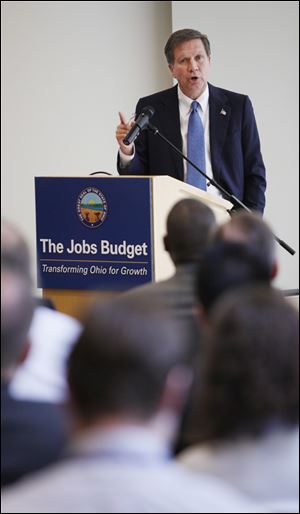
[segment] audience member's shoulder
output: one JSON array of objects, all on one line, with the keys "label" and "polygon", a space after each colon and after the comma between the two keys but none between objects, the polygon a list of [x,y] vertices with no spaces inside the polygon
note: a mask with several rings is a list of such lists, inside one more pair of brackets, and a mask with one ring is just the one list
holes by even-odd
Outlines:
[{"label": "audience member's shoulder", "polygon": [[[60,465],[55,465],[36,476],[30,477],[12,489],[6,489],[3,495],[2,502],[5,512],[46,512],[52,507],[56,513],[58,508],[64,505],[68,512],[84,512],[87,504],[91,512],[174,512],[207,513],[222,512],[226,513],[243,512],[263,512],[256,503],[250,501],[223,482],[213,477],[206,475],[199,477],[181,467],[179,464],[170,462],[168,466],[134,466],[130,468],[114,464],[108,466],[99,460],[97,467],[94,461],[71,462],[66,459]],[[81,476],[80,484],[72,495],[68,494],[68,484],[76,483]],[[96,477],[98,483],[96,498],[91,499],[91,488]],[[115,483],[115,494],[112,496],[111,483]],[[134,477],[135,488],[132,488],[132,481]]]},{"label": "audience member's shoulder", "polygon": [[4,431],[12,430],[15,435],[19,432],[20,440],[18,444],[22,445],[27,439],[29,434],[32,441],[34,438],[34,434],[39,437],[39,441],[45,439],[45,436],[51,432],[51,438],[47,440],[47,445],[51,445],[55,440],[57,434],[65,436],[67,425],[67,413],[60,405],[55,403],[41,400],[19,399],[15,398],[8,394],[3,402],[3,413],[5,417],[1,426]]}]

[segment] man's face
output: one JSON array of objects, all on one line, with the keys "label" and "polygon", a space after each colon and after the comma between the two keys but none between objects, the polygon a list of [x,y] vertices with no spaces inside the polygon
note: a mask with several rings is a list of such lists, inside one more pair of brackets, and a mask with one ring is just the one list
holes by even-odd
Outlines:
[{"label": "man's face", "polygon": [[169,65],[169,67],[173,75],[177,80],[182,91],[185,95],[194,100],[198,98],[202,94],[206,87],[210,68],[210,57],[208,57],[201,39],[193,39],[176,47],[174,51],[174,63]]}]

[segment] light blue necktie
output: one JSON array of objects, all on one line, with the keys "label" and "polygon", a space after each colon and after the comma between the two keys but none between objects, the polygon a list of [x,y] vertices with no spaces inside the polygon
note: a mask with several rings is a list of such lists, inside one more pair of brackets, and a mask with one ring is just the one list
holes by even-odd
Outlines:
[{"label": "light blue necktie", "polygon": [[[204,130],[200,116],[197,111],[198,111],[199,104],[197,101],[193,101],[191,105],[191,111],[188,124],[187,145],[187,157],[204,172],[206,171],[205,166],[205,153]],[[198,172],[193,166],[187,163],[187,182],[192,185],[201,189],[206,190],[206,178]]]}]

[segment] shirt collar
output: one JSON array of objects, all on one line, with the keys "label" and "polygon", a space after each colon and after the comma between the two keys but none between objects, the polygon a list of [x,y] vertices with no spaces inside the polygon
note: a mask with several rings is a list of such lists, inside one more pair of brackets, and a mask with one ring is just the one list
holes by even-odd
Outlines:
[{"label": "shirt collar", "polygon": [[97,456],[106,455],[111,457],[124,454],[138,457],[139,455],[149,459],[158,458],[165,459],[169,457],[170,452],[168,443],[163,435],[146,426],[132,425],[122,425],[115,427],[101,427],[95,426],[77,436],[71,443],[69,447],[69,454],[86,456],[95,454]]},{"label": "shirt collar", "polygon": [[[185,95],[181,90],[178,84],[178,98],[180,106],[181,107],[188,112],[190,111],[191,104],[193,100]],[[204,91],[196,100],[199,103],[201,107],[202,112],[205,112],[208,106],[209,96],[209,90],[208,85],[207,85]]]}]

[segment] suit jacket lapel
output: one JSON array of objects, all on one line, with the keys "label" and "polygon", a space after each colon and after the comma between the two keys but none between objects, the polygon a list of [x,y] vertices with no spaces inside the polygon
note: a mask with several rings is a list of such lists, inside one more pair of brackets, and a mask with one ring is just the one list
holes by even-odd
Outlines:
[{"label": "suit jacket lapel", "polygon": [[227,96],[217,88],[209,84],[209,104],[210,126],[210,139],[211,159],[214,178],[219,181],[221,172],[222,152],[228,129],[231,113],[231,108],[228,102]]}]

